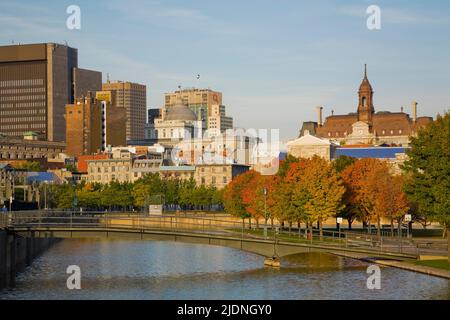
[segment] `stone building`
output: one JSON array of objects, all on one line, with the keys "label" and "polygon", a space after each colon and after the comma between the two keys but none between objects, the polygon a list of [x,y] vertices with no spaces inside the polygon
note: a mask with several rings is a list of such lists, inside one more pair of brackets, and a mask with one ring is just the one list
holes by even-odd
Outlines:
[{"label": "stone building", "polygon": [[194,177],[197,185],[203,185],[216,187],[218,189],[222,189],[229,183],[233,180],[233,178],[249,170],[250,166],[245,165],[229,164],[215,164],[213,165],[197,165],[195,168],[195,172]]},{"label": "stone building", "polygon": [[196,183],[197,186],[212,186],[218,189],[222,189],[238,175],[243,173],[249,170],[250,166],[245,165],[227,164],[218,164],[214,165],[206,165],[184,166],[160,166],[160,174],[162,179],[171,179],[188,180],[193,179]]},{"label": "stone building", "polygon": [[365,68],[364,76],[358,92],[358,103],[357,112],[344,115],[332,115],[326,118],[324,123],[322,117],[323,107],[317,107],[318,121],[314,122],[310,121],[303,124],[300,134],[301,137],[306,129],[313,135],[343,144],[350,145],[359,144],[408,146],[411,136],[415,136],[418,130],[434,120],[430,117],[417,117],[417,102],[412,102],[412,115],[405,113],[402,107],[400,112],[393,112],[383,111],[375,112],[374,101],[374,92],[367,75],[367,68]]},{"label": "stone building", "polygon": [[17,138],[11,138],[0,133],[0,160],[6,160],[11,159],[18,160],[49,159],[56,159],[60,154],[65,152],[66,148],[66,144],[63,142],[55,142],[38,140],[38,134],[31,132],[27,132],[23,137],[23,139]]},{"label": "stone building", "polygon": [[320,138],[310,135],[307,130],[304,135],[297,139],[287,143],[287,150],[289,154],[298,158],[311,158],[317,155],[329,161],[333,158],[337,145],[331,142],[327,139]]}]

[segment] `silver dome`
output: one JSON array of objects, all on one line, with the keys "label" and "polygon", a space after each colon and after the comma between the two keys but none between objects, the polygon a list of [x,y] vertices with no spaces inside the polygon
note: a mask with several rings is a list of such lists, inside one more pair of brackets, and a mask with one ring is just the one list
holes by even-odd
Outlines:
[{"label": "silver dome", "polygon": [[196,121],[198,120],[196,115],[188,106],[181,104],[177,104],[175,105],[167,108],[166,113],[165,120],[169,120],[188,121]]}]

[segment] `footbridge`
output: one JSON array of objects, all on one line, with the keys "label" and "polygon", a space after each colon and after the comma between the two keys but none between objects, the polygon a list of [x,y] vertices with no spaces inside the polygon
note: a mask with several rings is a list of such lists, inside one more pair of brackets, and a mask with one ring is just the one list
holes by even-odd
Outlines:
[{"label": "footbridge", "polygon": [[419,253],[417,248],[408,244],[402,240],[397,241],[368,235],[357,234],[346,232],[327,232],[322,238],[317,235],[306,237],[301,233],[290,233],[267,226],[267,233],[263,232],[264,226],[259,225],[258,229],[251,229],[248,224],[229,216],[166,215],[152,216],[134,213],[109,213],[101,212],[93,213],[41,211],[37,212],[15,212],[1,215],[0,228],[18,237],[29,238],[55,238],[59,239],[92,238],[167,241],[222,246],[245,251],[267,257],[282,257],[300,253],[321,252],[364,259],[378,258],[398,260],[417,259]]}]

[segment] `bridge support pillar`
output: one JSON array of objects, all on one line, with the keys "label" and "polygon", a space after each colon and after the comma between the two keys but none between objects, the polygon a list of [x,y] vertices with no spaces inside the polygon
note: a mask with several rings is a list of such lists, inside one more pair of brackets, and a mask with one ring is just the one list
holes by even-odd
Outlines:
[{"label": "bridge support pillar", "polygon": [[448,247],[448,260],[450,263],[450,228],[448,228],[447,231]]},{"label": "bridge support pillar", "polygon": [[12,287],[15,285],[16,267],[16,244],[15,237],[12,235],[7,235],[6,246],[6,266],[5,283],[6,287]]},{"label": "bridge support pillar", "polygon": [[280,268],[281,266],[280,258],[278,257],[268,257],[270,258],[266,258],[264,262],[264,266],[276,268]]}]

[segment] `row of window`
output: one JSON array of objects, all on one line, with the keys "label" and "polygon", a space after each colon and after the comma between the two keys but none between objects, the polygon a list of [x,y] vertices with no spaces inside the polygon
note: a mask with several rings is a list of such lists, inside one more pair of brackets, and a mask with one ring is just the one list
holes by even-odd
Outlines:
[{"label": "row of window", "polygon": [[46,105],[45,101],[42,101],[38,102],[33,102],[15,103],[0,103],[1,108],[18,108],[37,107],[45,107]]},{"label": "row of window", "polygon": [[104,175],[103,178],[101,175],[93,176],[92,175],[91,180],[102,181],[107,182],[116,180],[123,181],[121,180],[128,181],[129,179],[129,175],[127,174],[123,175],[119,174],[116,176],[115,174],[111,174],[111,179],[108,175]]},{"label": "row of window", "polygon": [[[42,109],[40,110],[30,109],[28,110],[10,110],[6,111],[4,110],[0,110],[0,116],[11,116],[30,115],[45,114],[45,111],[47,110]],[[1,117],[0,119],[1,121]]]},{"label": "row of window", "polygon": [[13,124],[19,122],[26,122],[28,123],[24,125],[28,126],[31,125],[30,123],[46,122],[46,117],[44,116],[37,116],[33,117],[1,117],[0,119],[0,123],[11,123]]},{"label": "row of window", "polygon": [[[391,131],[382,130],[381,133],[382,135],[386,135],[388,131],[390,135],[395,135],[397,132],[399,136],[403,134],[403,132],[400,128],[399,130],[389,130]],[[328,137],[333,137],[331,136],[339,137],[340,135],[339,131],[338,133],[337,131],[333,136],[332,132],[328,132]],[[349,133],[345,132],[344,131],[343,136],[347,136],[348,134]]]},{"label": "row of window", "polygon": [[[95,172],[100,173],[108,173],[109,171],[109,167],[100,167],[94,168],[96,167],[90,167],[90,172],[93,173]],[[129,171],[131,167],[127,166],[118,166],[117,169],[117,171],[121,172],[122,171]],[[116,166],[111,166],[111,172],[116,172]]]},{"label": "row of window", "polygon": [[46,92],[46,88],[44,87],[34,87],[32,88],[23,88],[5,89],[0,89],[0,93],[1,95],[12,94],[16,94],[37,93],[44,93]]},{"label": "row of window", "polygon": [[[32,125],[28,124],[2,124],[0,128],[1,131],[6,130],[16,130],[20,129],[31,130],[39,128],[46,128],[46,123],[41,124],[37,123],[33,123]],[[22,135],[24,131],[20,131],[18,132],[19,134],[17,135]],[[12,134],[14,133],[10,132],[8,133]]]},{"label": "row of window", "polygon": [[20,96],[0,96],[0,101],[18,101],[37,100],[44,100],[46,99],[46,95],[30,95],[24,96],[26,95],[22,95]]},{"label": "row of window", "polygon": [[[217,181],[216,177],[213,176],[211,180],[211,184],[214,185],[216,185]],[[222,182],[223,184],[227,184],[227,177],[225,176],[222,177]],[[201,184],[204,185],[206,184],[206,180],[205,177],[202,177],[201,180]]]},{"label": "row of window", "polygon": [[43,85],[44,83],[44,79],[28,79],[26,80],[6,80],[0,81],[0,87],[4,88],[7,87],[25,86],[38,85]]}]

